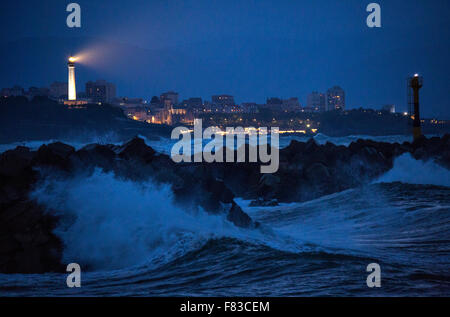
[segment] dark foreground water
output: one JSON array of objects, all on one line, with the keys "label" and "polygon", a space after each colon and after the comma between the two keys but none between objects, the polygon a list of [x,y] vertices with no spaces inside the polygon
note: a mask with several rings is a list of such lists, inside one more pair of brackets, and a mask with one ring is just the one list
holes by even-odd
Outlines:
[{"label": "dark foreground water", "polygon": [[[172,253],[173,258],[152,260],[148,263],[114,270],[103,270],[83,273],[81,289],[70,289],[65,286],[66,275],[58,274],[30,275],[1,275],[1,295],[119,295],[160,296],[170,295],[201,296],[243,296],[356,295],[429,295],[450,296],[450,188],[394,183],[371,185],[364,188],[345,192],[302,204],[269,209],[253,209],[252,216],[267,227],[262,233],[238,231],[231,233],[229,237],[212,237],[194,243],[191,250]],[[372,290],[366,286],[366,266],[373,262],[380,263],[382,288]]]},{"label": "dark foreground water", "polygon": [[[253,230],[238,229],[221,217],[208,215],[201,211],[194,212],[172,204],[170,188],[157,188],[151,184],[139,184],[117,179],[112,175],[98,171],[88,178],[68,180],[51,180],[37,188],[33,195],[43,204],[60,211],[69,221],[61,223],[56,232],[65,243],[64,258],[65,263],[77,262],[82,266],[82,287],[77,289],[66,287],[66,274],[18,275],[0,275],[0,295],[15,296],[96,296],[100,295],[165,296],[364,296],[450,296],[450,172],[431,163],[417,162],[407,155],[397,160],[393,169],[377,182],[308,202],[263,208],[249,208],[246,201],[237,200],[253,218],[262,223],[261,228]],[[368,289],[366,266],[371,263],[378,263],[381,267],[381,288]]]}]

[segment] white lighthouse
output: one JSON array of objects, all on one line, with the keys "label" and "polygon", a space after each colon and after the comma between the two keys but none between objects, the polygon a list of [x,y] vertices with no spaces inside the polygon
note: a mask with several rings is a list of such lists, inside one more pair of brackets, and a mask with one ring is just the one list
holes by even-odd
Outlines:
[{"label": "white lighthouse", "polygon": [[70,57],[68,63],[68,100],[71,101],[76,101],[76,92],[75,73],[75,64],[76,58],[74,57]]}]

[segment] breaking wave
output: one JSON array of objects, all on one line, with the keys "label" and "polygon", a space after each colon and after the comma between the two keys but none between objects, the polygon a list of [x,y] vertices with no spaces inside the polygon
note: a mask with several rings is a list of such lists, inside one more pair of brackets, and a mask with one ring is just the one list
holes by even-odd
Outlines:
[{"label": "breaking wave", "polygon": [[[236,200],[253,219],[261,223],[261,228],[249,230],[235,227],[224,215],[212,215],[200,210],[191,210],[174,202],[172,190],[168,185],[156,185],[151,182],[134,182],[97,169],[93,174],[67,179],[49,177],[35,188],[31,196],[62,219],[55,231],[64,243],[63,262],[78,262],[86,272],[79,295],[95,295],[244,296],[351,295],[448,295],[450,291],[448,269],[450,261],[449,245],[450,237],[450,171],[431,161],[417,161],[407,153],[395,159],[393,168],[373,183],[309,201],[272,207],[249,207],[244,200]],[[383,287],[376,292],[365,285],[367,263],[380,263],[385,277]],[[55,280],[55,275],[45,274],[35,277],[45,285],[51,285],[44,291],[57,295],[73,295],[73,290],[68,290],[63,281]],[[27,277],[9,276],[2,281],[5,288],[22,285],[15,294],[36,294],[36,289]]]},{"label": "breaking wave", "polygon": [[82,263],[95,270],[120,268],[152,261],[157,262],[164,262],[167,257],[183,254],[185,250],[189,250],[213,235],[219,235],[230,226],[222,217],[208,215],[202,211],[190,212],[183,210],[174,204],[171,189],[167,186],[157,186],[151,183],[140,183],[119,179],[110,173],[105,173],[98,169],[90,176],[63,180],[49,179],[32,193],[32,197],[45,206],[52,212],[61,215],[63,220],[55,231],[62,240],[65,246],[63,257],[67,263],[75,262]]},{"label": "breaking wave", "polygon": [[267,245],[277,249],[293,252],[305,250],[302,243],[287,237],[278,236],[268,228],[262,228],[258,230],[249,230],[236,227],[226,219],[225,215],[213,215],[201,210],[190,210],[174,203],[172,189],[167,185],[156,185],[151,182],[140,183],[118,178],[112,173],[106,173],[97,168],[92,175],[68,179],[48,178],[33,191],[31,197],[47,208],[48,212],[58,215],[62,219],[55,231],[64,243],[63,260],[67,263],[76,262],[88,267],[92,270],[112,270],[137,265],[159,265],[193,250],[200,248],[210,240],[224,237],[244,240],[250,243]]},{"label": "breaking wave", "polygon": [[377,182],[382,183],[400,182],[405,183],[412,184],[433,185],[450,187],[450,170],[447,169],[437,164],[431,160],[427,161],[415,160],[408,152],[395,159],[393,168],[378,179]]}]

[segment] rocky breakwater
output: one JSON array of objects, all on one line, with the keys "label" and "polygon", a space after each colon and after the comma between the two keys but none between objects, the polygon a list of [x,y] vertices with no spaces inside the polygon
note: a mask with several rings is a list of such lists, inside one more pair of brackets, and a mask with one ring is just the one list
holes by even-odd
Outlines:
[{"label": "rocky breakwater", "polygon": [[69,178],[81,175],[90,175],[97,167],[107,172],[112,172],[119,177],[135,181],[152,181],[158,184],[169,184],[174,192],[175,203],[185,207],[200,207],[208,213],[217,214],[224,214],[229,221],[240,227],[253,228],[258,226],[234,201],[234,195],[221,180],[212,177],[210,173],[205,173],[205,168],[200,166],[177,165],[167,155],[159,155],[140,138],[135,138],[121,146],[92,144],[84,147],[77,151],[72,146],[58,142],[42,146],[35,152],[23,146],[0,154],[0,273],[27,273],[64,272],[65,268],[61,262],[63,243],[54,233],[59,220],[57,216],[30,198],[30,194],[38,183],[49,177]]},{"label": "rocky breakwater", "polygon": [[442,137],[420,138],[414,142],[396,143],[387,143],[361,139],[346,146],[340,146],[330,143],[319,145],[312,139],[306,142],[291,141],[290,145],[280,150],[280,162],[278,171],[273,174],[259,174],[259,164],[253,163],[216,163],[210,164],[210,172],[216,177],[223,180],[225,184],[237,196],[252,200],[252,206],[272,206],[280,202],[301,202],[369,183],[389,170],[393,167],[394,160],[402,154],[409,153],[417,160],[432,160],[441,165],[450,169],[450,135],[448,134]]},{"label": "rocky breakwater", "polygon": [[312,140],[305,143],[294,141],[280,152],[280,166],[275,174],[260,174],[260,163],[174,163],[168,155],[158,154],[140,138],[135,138],[121,146],[92,144],[77,150],[70,146],[59,142],[42,146],[35,152],[23,146],[0,154],[0,273],[24,273],[65,272],[61,260],[64,243],[53,233],[60,219],[30,198],[30,194],[37,185],[48,177],[71,177],[92,174],[97,167],[120,177],[135,181],[151,181],[157,184],[169,184],[174,194],[175,203],[185,208],[200,208],[211,214],[222,214],[237,226],[251,229],[259,226],[234,201],[235,196],[254,200],[253,205],[273,206],[280,202],[304,201],[364,184],[372,180],[392,168],[395,158],[409,152],[415,159],[432,160],[450,169],[450,134],[440,138],[420,139],[412,143],[394,144],[360,140],[347,146],[339,146],[329,143],[318,145]]}]

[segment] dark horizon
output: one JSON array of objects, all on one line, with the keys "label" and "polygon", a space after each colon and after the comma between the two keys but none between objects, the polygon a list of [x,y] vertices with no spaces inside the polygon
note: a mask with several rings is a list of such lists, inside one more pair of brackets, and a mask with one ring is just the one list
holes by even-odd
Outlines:
[{"label": "dark horizon", "polygon": [[[54,81],[67,81],[66,59],[72,52],[76,54],[86,51],[97,52],[88,64],[76,66],[78,91],[84,90],[84,83],[89,80],[104,79],[117,85],[117,96],[140,97],[149,100],[152,96],[171,90],[179,92],[181,100],[190,97],[209,99],[216,94],[232,94],[237,103],[248,102],[264,103],[267,97],[297,97],[304,106],[308,94],[313,91],[324,91],[337,84],[346,91],[346,108],[378,108],[386,104],[395,104],[398,112],[406,110],[406,78],[417,72],[424,76],[424,88],[420,91],[423,117],[450,118],[450,109],[447,104],[448,78],[450,47],[447,23],[450,4],[446,1],[412,1],[378,1],[382,9],[382,28],[373,30],[366,26],[366,5],[371,1],[350,1],[342,4],[335,1],[297,2],[284,1],[275,3],[268,1],[251,2],[217,1],[213,3],[202,1],[177,3],[157,1],[112,1],[93,4],[84,0],[78,2],[82,9],[82,28],[70,29],[65,24],[67,3],[52,1],[2,4],[1,52],[2,56],[0,87],[9,87],[17,84],[25,88],[32,86],[47,86]],[[15,19],[18,11],[23,19]]]}]

